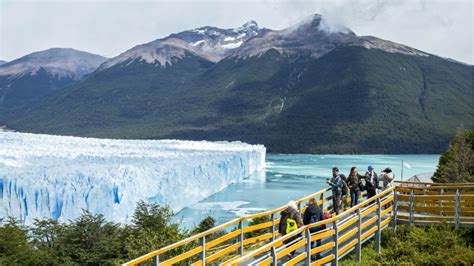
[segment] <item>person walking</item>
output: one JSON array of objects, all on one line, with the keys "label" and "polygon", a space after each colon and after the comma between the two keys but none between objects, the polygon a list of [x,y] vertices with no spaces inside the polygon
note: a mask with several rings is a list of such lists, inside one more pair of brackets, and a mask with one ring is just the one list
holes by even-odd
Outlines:
[{"label": "person walking", "polygon": [[339,214],[340,201],[342,192],[342,190],[344,186],[341,176],[339,174],[339,170],[337,167],[333,167],[332,170],[332,177],[331,179],[327,179],[326,183],[330,185],[332,190],[333,198],[332,196],[333,206],[333,210],[336,215]]},{"label": "person walking", "polygon": [[376,191],[378,187],[378,177],[372,165],[368,165],[368,170],[365,175],[365,179],[367,195],[367,199],[368,199],[376,195]]},{"label": "person walking", "polygon": [[[287,208],[283,210],[280,214],[279,233],[283,236],[292,232],[296,230],[303,225],[300,214],[299,214],[297,205],[293,200],[287,203]],[[284,241],[283,243],[286,244],[290,243],[295,240],[298,236],[296,235]],[[295,250],[288,255],[289,259],[290,259],[295,255]]]},{"label": "person walking", "polygon": [[350,206],[351,208],[356,205],[358,204],[359,194],[362,189],[363,191],[362,179],[365,177],[358,173],[358,169],[356,167],[352,167],[350,171],[349,175],[347,179],[347,184],[350,190],[350,194],[351,200]]},{"label": "person walking", "polygon": [[[319,222],[323,220],[324,220],[323,213],[321,207],[317,205],[316,199],[312,198],[308,202],[306,210],[304,211],[303,218],[303,225],[307,225]],[[312,249],[318,246],[321,246],[321,239],[311,242],[311,249]],[[323,227],[322,226],[318,226],[310,229],[310,233],[315,233],[323,229]],[[312,255],[311,257],[312,261],[320,259],[321,257],[320,253],[315,254],[317,255]]]}]

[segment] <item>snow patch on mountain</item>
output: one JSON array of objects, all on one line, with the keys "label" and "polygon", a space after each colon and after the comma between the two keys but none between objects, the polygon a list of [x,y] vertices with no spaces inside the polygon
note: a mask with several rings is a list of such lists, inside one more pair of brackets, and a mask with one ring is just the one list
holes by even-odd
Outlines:
[{"label": "snow patch on mountain", "polygon": [[240,41],[238,42],[225,44],[221,46],[221,47],[229,49],[232,49],[240,47],[242,45],[243,41]]}]

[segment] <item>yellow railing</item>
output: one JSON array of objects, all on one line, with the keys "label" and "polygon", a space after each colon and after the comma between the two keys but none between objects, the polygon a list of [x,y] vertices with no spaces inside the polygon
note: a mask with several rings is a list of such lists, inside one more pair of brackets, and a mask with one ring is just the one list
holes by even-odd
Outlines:
[{"label": "yellow railing", "polygon": [[[279,213],[286,208],[286,205],[276,209],[256,214],[244,216],[233,220],[196,235],[192,236],[168,246],[151,252],[145,255],[124,264],[125,265],[135,265],[146,261],[153,260],[155,264],[164,265],[170,265],[186,261],[186,264],[202,265],[206,263],[213,263],[224,258],[233,258],[242,256],[245,250],[273,240],[278,236],[277,226],[279,223]],[[324,189],[320,191],[296,201],[300,210],[304,210],[303,203],[312,198],[317,198],[320,205],[332,200],[332,196],[329,189]],[[255,218],[268,217],[269,221],[250,226],[248,224]],[[211,240],[214,234],[223,231],[227,233]],[[181,254],[175,256],[169,255],[179,250]],[[245,236],[252,233],[257,234],[247,239]]]},{"label": "yellow railing", "polygon": [[474,226],[474,183],[454,184],[448,184],[438,183],[429,187],[411,186],[401,186],[397,187],[396,199],[396,207],[394,214],[398,223],[406,223],[419,225],[430,224],[437,222],[451,223],[457,226]]},{"label": "yellow railing", "polygon": [[[286,206],[257,214],[241,217],[147,254],[124,264],[133,265],[152,260],[155,265],[169,265],[178,264],[187,265],[224,264],[251,264],[265,265],[284,259],[291,251],[303,248],[306,250],[285,263],[289,265],[302,262],[311,263],[310,256],[317,253],[326,255],[311,265],[323,264],[332,261],[336,261],[355,249],[360,258],[360,247],[362,243],[375,235],[378,244],[380,241],[380,232],[394,217],[404,223],[406,216],[406,196],[410,194],[413,201],[409,201],[411,213],[408,220],[416,224],[424,217],[414,212],[421,211],[433,211],[433,201],[444,206],[440,215],[447,214],[456,207],[459,215],[449,216],[456,225],[468,225],[473,217],[470,202],[474,196],[464,191],[474,191],[474,184],[439,184],[415,182],[400,182],[399,186],[387,190],[334,217],[315,224],[302,227],[288,235],[279,238],[277,227],[279,223],[279,214]],[[316,198],[325,212],[331,211],[333,204],[325,204],[332,201],[332,192],[327,188],[296,201],[300,212],[304,211],[304,203],[312,198]],[[314,234],[309,234],[309,229],[326,223],[328,229]],[[312,249],[310,243],[319,239],[329,242]],[[263,217],[268,218],[259,224],[249,225],[251,220]],[[298,235],[297,240],[289,244],[284,242]],[[432,197],[426,197],[436,192],[442,194],[441,200],[437,194]],[[464,190],[458,195],[450,194],[460,190]],[[450,200],[455,201],[455,207],[451,206]],[[429,200],[430,204],[424,203],[423,199]],[[429,221],[440,221],[439,217]],[[459,204],[456,205],[456,199],[460,199]],[[397,205],[403,208],[397,210]],[[459,208],[461,203],[466,205]],[[222,233],[217,236],[218,231]],[[421,206],[423,203],[428,206]]]},{"label": "yellow railing", "polygon": [[[263,265],[275,264],[283,262],[287,265],[292,265],[303,262],[307,264],[315,265],[324,264],[335,260],[336,261],[354,249],[358,250],[358,254],[360,254],[360,246],[367,240],[375,235],[378,242],[380,242],[380,232],[383,227],[387,226],[392,219],[390,214],[394,205],[388,206],[393,201],[394,197],[392,192],[395,188],[393,187],[345,211],[334,217],[312,224],[304,226],[263,246],[227,263],[234,265],[248,264]],[[304,251],[290,260],[286,260],[286,256],[292,252],[292,251],[304,247]],[[326,229],[315,233],[310,233],[311,228],[323,226],[321,225],[326,225]],[[320,246],[312,248],[310,243],[321,239],[324,243]],[[319,253],[321,258],[311,263],[311,256]]]}]

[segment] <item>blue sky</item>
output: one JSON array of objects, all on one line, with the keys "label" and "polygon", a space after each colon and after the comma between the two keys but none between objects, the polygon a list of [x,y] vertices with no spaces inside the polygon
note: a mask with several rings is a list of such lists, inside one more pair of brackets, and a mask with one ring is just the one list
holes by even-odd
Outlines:
[{"label": "blue sky", "polygon": [[355,1],[339,0],[302,1],[298,0],[286,1],[267,0],[257,1],[232,1],[228,0],[214,1],[133,1],[129,0],[73,1],[60,0],[50,1],[18,1],[1,0],[0,5],[0,59],[10,61],[29,53],[54,47],[68,47],[112,57],[138,44],[145,43],[172,33],[207,25],[225,28],[237,27],[252,19],[258,22],[259,26],[275,29],[281,29],[294,24],[312,14],[319,13],[335,23],[347,26],[359,35],[371,35],[408,45],[427,52],[473,64],[473,26],[474,0],[392,0],[388,1],[374,0]]}]

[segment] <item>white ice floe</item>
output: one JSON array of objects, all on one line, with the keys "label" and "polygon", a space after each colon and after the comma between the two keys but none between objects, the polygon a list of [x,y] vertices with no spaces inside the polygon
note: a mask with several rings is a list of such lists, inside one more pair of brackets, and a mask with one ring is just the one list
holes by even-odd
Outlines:
[{"label": "white ice floe", "polygon": [[234,214],[239,217],[259,212],[265,211],[265,208],[247,207],[241,207],[249,204],[251,202],[241,201],[223,201],[221,202],[203,202],[193,205],[192,208],[194,209],[206,211],[215,210],[220,210],[229,212]]}]

